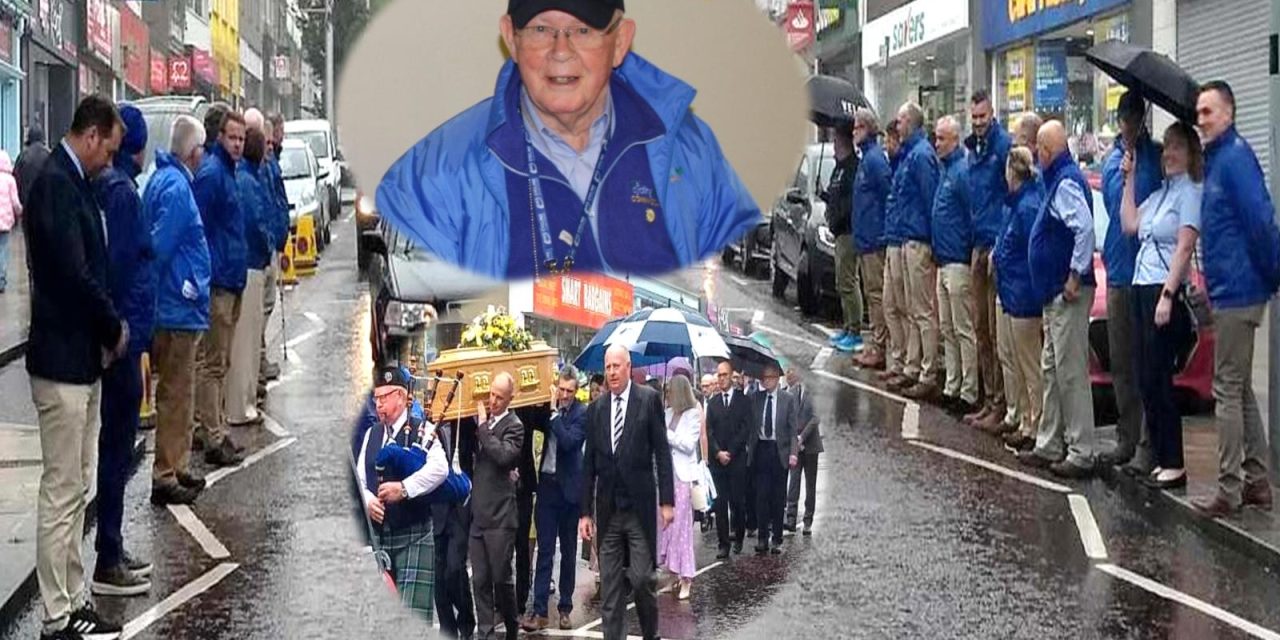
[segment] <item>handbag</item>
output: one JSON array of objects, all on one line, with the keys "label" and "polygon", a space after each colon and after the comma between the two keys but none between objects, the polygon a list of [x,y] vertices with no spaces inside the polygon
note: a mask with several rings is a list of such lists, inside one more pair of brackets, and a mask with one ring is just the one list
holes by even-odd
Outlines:
[{"label": "handbag", "polygon": [[[1191,273],[1202,272],[1198,244],[1193,249],[1191,269],[1175,293],[1174,302],[1184,305],[1193,325],[1193,330],[1212,326],[1212,315],[1206,292],[1199,287],[1191,283]],[[1155,242],[1155,251],[1166,271],[1171,271],[1171,267],[1162,250],[1159,242]],[[1158,210],[1168,192],[1166,188],[1157,204]],[[1147,238],[1142,239],[1143,242],[1150,239],[1150,233]]]}]

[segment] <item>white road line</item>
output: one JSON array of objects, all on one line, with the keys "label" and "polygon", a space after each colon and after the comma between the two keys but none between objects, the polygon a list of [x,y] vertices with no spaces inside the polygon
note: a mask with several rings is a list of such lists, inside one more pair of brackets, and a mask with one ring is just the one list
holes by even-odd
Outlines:
[{"label": "white road line", "polygon": [[818,349],[822,349],[826,345],[822,345],[812,340],[778,330],[762,324],[754,324],[752,328],[797,342],[806,344]]},{"label": "white road line", "polygon": [[211,588],[240,566],[236,563],[222,563],[184,586],[160,602],[148,609],[125,625],[120,635],[120,640],[127,640],[139,634],[149,626],[195,597]]},{"label": "white road line", "polygon": [[738,276],[734,275],[729,275],[729,279],[739,286],[746,287],[750,285],[750,283],[744,279]]},{"label": "white road line", "polygon": [[752,316],[752,325],[759,323],[763,321],[765,314],[764,309],[756,309]]},{"label": "white road line", "polygon": [[310,311],[307,311],[303,313],[305,317],[314,324],[320,329],[323,330],[327,326],[320,316],[314,312]]},{"label": "white road line", "polygon": [[1107,560],[1107,553],[1103,539],[1087,499],[1083,495],[1073,493],[1068,495],[1070,505],[1081,539],[1086,555],[1093,560]]},{"label": "white road line", "polygon": [[1256,637],[1268,640],[1280,640],[1280,634],[1239,617],[1204,601],[1112,564],[1095,564],[1098,569],[1114,577],[1140,587],[1164,598],[1195,609]]},{"label": "white road line", "polygon": [[[579,634],[590,633],[589,630],[601,625],[603,621],[601,617],[571,632],[560,632],[571,634],[570,637],[574,634]],[[702,568],[695,572],[695,578],[711,570],[723,565],[724,561],[717,561]],[[659,590],[658,594],[670,592],[675,583]],[[626,608],[626,610],[633,609],[635,605],[633,601]],[[591,637],[603,637],[601,636],[588,636]]]},{"label": "white road line", "polygon": [[228,551],[196,516],[188,505],[171,505],[167,507],[181,526],[186,529],[202,548],[206,554],[215,560],[227,559],[230,555]]},{"label": "white road line", "polygon": [[284,440],[279,440],[247,457],[238,465],[234,467],[227,467],[221,468],[212,472],[206,476],[206,487],[210,487],[217,482],[235,472],[244,469],[271,454],[292,444],[297,440],[294,436]]},{"label": "white road line", "polygon": [[264,428],[271,433],[279,438],[287,438],[290,434],[280,423],[271,416],[262,411]]},{"label": "white road line", "polygon": [[906,398],[879,388],[875,386],[832,373],[826,371],[816,370],[813,373],[845,384],[859,389],[873,393],[892,400],[906,404],[911,404],[911,401]]},{"label": "white road line", "polygon": [[322,329],[313,329],[298,335],[288,340],[285,344],[286,348],[293,349],[298,345],[312,338],[321,333]]},{"label": "white road line", "polygon": [[811,323],[811,326],[828,337],[833,336],[840,332],[835,330],[818,323]]},{"label": "white road line", "polygon": [[904,408],[901,430],[901,435],[904,440],[915,440],[919,439],[919,413],[920,409],[919,404],[912,402],[908,402]]},{"label": "white road line", "polygon": [[1039,487],[1064,494],[1070,494],[1073,490],[1068,487],[986,461],[960,452],[917,440],[911,440],[909,443],[955,459],[961,460]]},{"label": "white road line", "polygon": [[833,349],[829,347],[823,347],[815,356],[810,367],[811,370],[819,370],[823,369],[833,352]]},{"label": "white road line", "polygon": [[[529,636],[557,637],[576,638],[604,638],[604,634],[598,631],[572,630],[546,629],[538,632],[528,633]],[[642,636],[626,635],[627,640],[643,640]]]},{"label": "white road line", "polygon": [[[299,376],[303,370],[298,364],[297,368],[293,368],[288,372],[283,374],[275,380],[268,382],[266,387],[269,392],[277,387],[290,381]],[[296,362],[296,355],[290,354],[290,362]]]}]

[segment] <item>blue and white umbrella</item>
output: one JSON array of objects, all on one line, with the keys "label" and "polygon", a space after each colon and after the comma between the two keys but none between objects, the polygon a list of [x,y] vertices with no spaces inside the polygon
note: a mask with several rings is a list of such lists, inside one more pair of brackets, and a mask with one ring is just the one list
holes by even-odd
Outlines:
[{"label": "blue and white umbrella", "polygon": [[575,362],[581,369],[598,371],[603,369],[603,355],[608,346],[619,344],[626,346],[632,353],[632,366],[641,366],[665,362],[674,357],[681,356],[692,359],[699,357],[730,358],[730,352],[725,342],[708,320],[692,313],[673,308],[642,309],[623,319],[612,321],[603,327]]}]

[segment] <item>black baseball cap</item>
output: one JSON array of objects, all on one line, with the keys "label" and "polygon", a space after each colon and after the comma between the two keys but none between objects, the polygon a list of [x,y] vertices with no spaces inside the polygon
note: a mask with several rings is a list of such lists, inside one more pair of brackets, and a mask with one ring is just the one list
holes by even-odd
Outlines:
[{"label": "black baseball cap", "polygon": [[508,0],[508,13],[511,17],[516,28],[524,28],[533,17],[545,11],[556,10],[571,14],[595,29],[605,29],[611,24],[615,11],[625,11],[624,0]]},{"label": "black baseball cap", "polygon": [[409,381],[403,369],[398,366],[388,366],[382,368],[378,373],[375,383],[375,388],[395,387],[399,387],[408,391],[409,387]]}]

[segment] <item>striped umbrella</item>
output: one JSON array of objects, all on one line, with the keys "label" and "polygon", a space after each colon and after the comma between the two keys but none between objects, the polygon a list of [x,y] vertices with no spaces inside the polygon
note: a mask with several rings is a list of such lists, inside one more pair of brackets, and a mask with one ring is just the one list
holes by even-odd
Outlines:
[{"label": "striped umbrella", "polygon": [[609,345],[622,344],[632,352],[632,366],[654,364],[681,356],[692,359],[698,357],[730,358],[727,345],[709,321],[693,313],[673,308],[641,309],[623,319],[606,324],[587,347],[600,343],[598,364],[594,369],[589,365],[596,364],[593,354],[589,354],[586,348],[577,361],[583,369],[600,371],[603,367],[603,352]]}]

